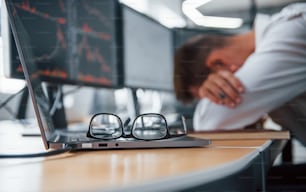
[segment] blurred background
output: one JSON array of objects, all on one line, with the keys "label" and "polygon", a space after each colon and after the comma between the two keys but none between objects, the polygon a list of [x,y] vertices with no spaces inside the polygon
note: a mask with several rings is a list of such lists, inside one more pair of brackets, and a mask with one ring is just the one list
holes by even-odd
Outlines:
[{"label": "blurred background", "polygon": [[[188,129],[192,129],[192,118],[195,104],[185,105],[176,100],[172,84],[173,56],[175,49],[190,37],[198,34],[209,33],[239,33],[252,29],[254,19],[257,13],[273,14],[279,11],[288,4],[296,2],[306,2],[301,0],[140,0],[120,0],[122,7],[122,18],[124,25],[121,30],[123,37],[123,75],[123,84],[115,87],[98,87],[63,84],[63,104],[67,120],[71,123],[86,122],[92,114],[100,112],[115,113],[122,117],[134,117],[142,113],[154,112],[164,114],[171,123],[175,124],[181,114],[187,118]],[[24,93],[26,84],[22,77],[14,75],[11,64],[14,59],[18,58],[11,35],[5,7],[3,2],[1,2],[0,71],[0,120],[33,119],[35,117],[31,101]],[[304,153],[297,152],[304,149],[299,143],[295,142],[295,162],[306,160]]]}]

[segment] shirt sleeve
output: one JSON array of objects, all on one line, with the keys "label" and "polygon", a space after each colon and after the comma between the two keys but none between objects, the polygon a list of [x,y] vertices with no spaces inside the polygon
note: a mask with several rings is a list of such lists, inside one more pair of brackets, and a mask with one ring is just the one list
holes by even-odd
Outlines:
[{"label": "shirt sleeve", "polygon": [[263,38],[253,54],[248,58],[243,66],[235,75],[245,85],[245,92],[242,96],[243,102],[235,108],[232,109],[219,105],[213,103],[206,99],[202,99],[198,104],[196,108],[193,121],[195,130],[228,130],[239,129],[255,122],[265,114],[278,107],[302,93],[306,91],[306,23],[305,14],[279,23],[270,25]]}]

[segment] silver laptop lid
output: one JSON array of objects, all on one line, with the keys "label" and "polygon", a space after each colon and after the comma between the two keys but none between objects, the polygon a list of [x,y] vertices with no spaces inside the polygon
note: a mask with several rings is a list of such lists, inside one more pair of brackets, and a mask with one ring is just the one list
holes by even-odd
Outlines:
[{"label": "silver laptop lid", "polygon": [[29,92],[32,100],[35,113],[41,133],[42,138],[46,149],[50,148],[47,141],[51,138],[54,131],[55,131],[53,122],[51,117],[49,113],[50,106],[49,101],[46,94],[43,90],[42,83],[33,55],[32,45],[31,45],[28,32],[25,28],[18,14],[17,7],[19,1],[9,0],[5,0],[9,18],[10,23],[13,34],[20,59],[21,64],[23,69]]}]

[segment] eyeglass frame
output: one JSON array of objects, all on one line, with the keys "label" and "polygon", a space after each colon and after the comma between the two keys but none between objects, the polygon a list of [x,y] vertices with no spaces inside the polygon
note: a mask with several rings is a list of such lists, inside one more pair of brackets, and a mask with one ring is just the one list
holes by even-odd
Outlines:
[{"label": "eyeglass frame", "polygon": [[[132,124],[132,128],[129,135],[126,135],[124,131],[124,126],[122,120],[118,115],[111,113],[97,113],[92,116],[90,121],[89,124],[89,128],[86,135],[87,137],[102,140],[113,140],[121,138],[134,138],[138,140],[151,141],[156,140],[160,140],[178,137],[186,136],[187,134],[187,128],[185,120],[185,118],[183,115],[181,116],[182,120],[182,122],[185,133],[181,134],[173,135],[170,134],[170,132],[167,121],[164,115],[157,113],[146,113],[138,115],[136,118],[135,117]],[[146,116],[147,115],[156,115],[161,117],[165,122],[167,133],[164,137],[156,139],[142,139],[134,136],[133,134],[133,130],[134,124],[137,119],[142,116]],[[90,131],[92,131],[91,127],[91,123],[96,116],[98,116],[99,115],[110,115],[114,116],[118,119],[120,120],[120,126],[122,134],[119,136],[114,138],[106,139],[108,138],[102,139],[104,138],[95,137],[93,133]]]}]

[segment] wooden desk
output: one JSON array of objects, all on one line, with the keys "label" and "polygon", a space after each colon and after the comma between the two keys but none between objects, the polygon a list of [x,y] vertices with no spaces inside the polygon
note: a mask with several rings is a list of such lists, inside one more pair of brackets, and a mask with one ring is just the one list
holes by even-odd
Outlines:
[{"label": "wooden desk", "polygon": [[[266,140],[213,141],[211,146],[204,148],[150,149],[132,150],[113,150],[91,151],[71,153],[45,158],[21,159],[0,159],[0,191],[90,191],[94,190],[123,191],[171,191],[191,188],[207,184],[240,172],[256,161],[262,151],[268,148],[271,144],[271,140]],[[24,138],[19,135],[17,126],[14,130],[3,129],[0,123],[0,153],[16,152],[23,153],[44,151],[42,142],[39,137]],[[249,178],[250,181],[255,178]]]}]

